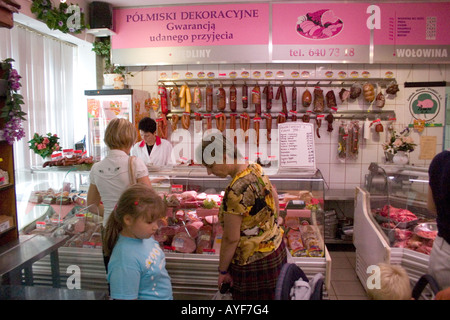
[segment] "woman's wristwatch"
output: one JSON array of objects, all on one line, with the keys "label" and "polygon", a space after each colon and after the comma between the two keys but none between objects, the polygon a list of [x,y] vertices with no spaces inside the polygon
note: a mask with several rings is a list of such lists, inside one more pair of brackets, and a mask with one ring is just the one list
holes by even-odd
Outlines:
[{"label": "woman's wristwatch", "polygon": [[224,275],[228,273],[228,271],[221,271],[219,267],[218,269],[218,272],[222,275]]}]

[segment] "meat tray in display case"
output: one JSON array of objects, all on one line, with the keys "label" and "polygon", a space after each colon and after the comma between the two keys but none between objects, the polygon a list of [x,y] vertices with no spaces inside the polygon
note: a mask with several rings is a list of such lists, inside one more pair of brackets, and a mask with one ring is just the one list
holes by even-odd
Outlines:
[{"label": "meat tray in display case", "polygon": [[[205,168],[193,166],[189,167],[174,168],[169,171],[150,172],[153,187],[165,198],[169,206],[167,219],[161,223],[160,228],[155,236],[166,252],[167,270],[171,276],[175,299],[210,299],[217,290],[217,270],[219,258],[222,229],[218,221],[218,211],[225,189],[231,180],[207,174]],[[309,278],[321,272],[325,277],[326,286],[328,286],[331,260],[324,244],[323,238],[324,228],[323,224],[324,218],[323,212],[324,184],[323,178],[319,170],[312,174],[289,171],[282,171],[266,168],[264,170],[279,193],[280,213],[288,247],[289,258],[301,267]]]},{"label": "meat tray in display case", "polygon": [[355,210],[354,243],[356,250],[356,270],[359,278],[365,288],[368,275],[367,270],[369,266],[383,262],[402,265],[406,269],[413,286],[421,276],[427,272],[430,251],[437,233],[436,229],[435,216],[428,211],[427,206],[428,178],[428,168],[424,167],[389,165],[379,165],[373,162],[369,167],[369,173],[366,177],[365,188],[356,188]]}]

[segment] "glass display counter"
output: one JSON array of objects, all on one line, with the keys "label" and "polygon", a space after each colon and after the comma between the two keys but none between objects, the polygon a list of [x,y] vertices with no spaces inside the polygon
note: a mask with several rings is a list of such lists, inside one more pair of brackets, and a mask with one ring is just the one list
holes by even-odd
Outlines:
[{"label": "glass display counter", "polygon": [[369,167],[369,173],[366,177],[365,188],[357,188],[355,203],[355,219],[354,242],[356,249],[356,268],[358,276],[365,288],[368,275],[367,268],[382,262],[401,265],[407,270],[413,286],[420,277],[427,272],[429,257],[434,239],[437,234],[435,216],[428,211],[427,206],[428,178],[428,168],[424,167],[389,165],[379,165],[373,162]]},{"label": "glass display counter", "polygon": [[[169,203],[167,219],[161,223],[160,229],[155,237],[160,242],[166,253],[167,269],[171,277],[175,299],[211,299],[217,290],[217,272],[221,235],[221,227],[217,220],[218,208],[224,191],[231,179],[208,175],[204,167],[196,166],[179,166],[167,168],[149,168],[149,175],[153,188]],[[35,211],[33,221],[22,222],[21,232],[25,234],[39,233],[51,236],[64,235],[68,238],[66,245],[59,250],[61,268],[76,265],[82,269],[81,287],[87,290],[106,290],[107,286],[101,248],[101,244],[98,240],[101,217],[87,212],[84,202],[89,184],[89,171],[85,171],[68,168],[47,168],[33,170],[20,192],[19,202],[23,210],[19,212],[19,220]],[[331,260],[323,240],[324,228],[323,222],[324,188],[324,181],[320,171],[309,173],[264,169],[279,194],[281,223],[285,231],[290,261],[299,265],[310,279],[319,272],[325,276],[325,286],[329,287]],[[191,237],[195,246],[188,250],[172,245],[173,238],[162,238],[160,230],[169,227],[184,229]],[[71,199],[71,204],[51,203],[33,203],[41,191],[48,191],[53,190],[56,198],[62,193]],[[44,258],[33,266],[36,284],[49,284],[48,265]],[[65,270],[61,269],[62,288],[69,275]],[[203,232],[202,226],[209,226],[212,232],[206,236]]]}]

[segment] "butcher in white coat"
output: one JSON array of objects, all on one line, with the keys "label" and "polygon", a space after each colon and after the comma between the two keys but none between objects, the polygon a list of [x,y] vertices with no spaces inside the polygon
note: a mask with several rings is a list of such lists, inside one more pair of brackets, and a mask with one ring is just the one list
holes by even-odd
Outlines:
[{"label": "butcher in white coat", "polygon": [[173,165],[172,156],[172,144],[167,140],[161,138],[155,134],[157,128],[156,121],[148,117],[146,117],[139,122],[138,127],[141,136],[143,140],[135,143],[130,152],[131,155],[136,156],[143,160],[146,165],[161,166]]}]

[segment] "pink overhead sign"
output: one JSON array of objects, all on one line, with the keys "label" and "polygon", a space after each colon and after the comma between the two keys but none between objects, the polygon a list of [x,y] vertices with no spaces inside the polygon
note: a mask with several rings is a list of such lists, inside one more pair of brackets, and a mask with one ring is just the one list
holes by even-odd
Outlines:
[{"label": "pink overhead sign", "polygon": [[368,3],[279,3],[273,5],[272,31],[273,47],[273,59],[281,61],[298,60],[341,62],[345,61],[352,62],[367,62],[369,58],[370,30],[366,25],[368,16],[366,12]]},{"label": "pink overhead sign", "polygon": [[254,3],[252,4],[210,5],[200,6],[180,6],[158,7],[123,9],[114,9],[114,23],[117,34],[112,37],[112,49],[160,47],[203,46],[248,45],[268,45],[269,39],[269,5]]}]

